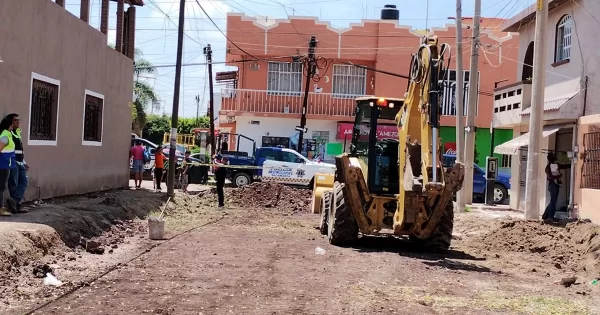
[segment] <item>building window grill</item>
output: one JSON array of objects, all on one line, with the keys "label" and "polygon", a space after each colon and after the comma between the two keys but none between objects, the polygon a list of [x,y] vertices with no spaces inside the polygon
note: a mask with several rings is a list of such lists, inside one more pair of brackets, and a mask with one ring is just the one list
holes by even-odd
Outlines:
[{"label": "building window grill", "polygon": [[301,63],[283,62],[268,62],[268,72],[267,85],[268,95],[285,95],[302,96],[302,86],[303,68]]},{"label": "building window grill", "polygon": [[102,137],[103,99],[89,94],[85,94],[84,125],[83,140],[91,142],[102,142]]},{"label": "building window grill", "polygon": [[584,156],[583,161],[582,184],[581,188],[600,189],[600,132],[584,133]]},{"label": "building window grill", "polygon": [[29,136],[30,140],[53,141],[57,139],[56,131],[58,111],[59,87],[60,86],[37,79],[33,79],[32,86],[31,108],[30,119],[31,119],[30,124]]},{"label": "building window grill", "polygon": [[366,69],[357,67],[350,65],[333,65],[333,97],[340,98],[354,98],[364,96],[366,92]]},{"label": "building window grill", "polygon": [[556,32],[556,45],[555,62],[566,60],[570,59],[570,51],[572,40],[572,32],[573,20],[571,15],[566,15],[562,17],[557,25]]},{"label": "building window grill", "polygon": [[[443,89],[441,104],[442,108],[442,115],[447,116],[456,116],[456,92],[457,74],[456,70],[449,70],[446,76],[440,82]],[[470,73],[468,70],[463,72],[464,95],[463,100],[463,115],[467,117],[468,111],[469,98],[470,78]],[[480,74],[479,72],[477,86],[478,91],[479,91],[480,79]],[[477,103],[476,116],[478,112],[478,105]],[[479,92],[477,97],[479,98]]]}]

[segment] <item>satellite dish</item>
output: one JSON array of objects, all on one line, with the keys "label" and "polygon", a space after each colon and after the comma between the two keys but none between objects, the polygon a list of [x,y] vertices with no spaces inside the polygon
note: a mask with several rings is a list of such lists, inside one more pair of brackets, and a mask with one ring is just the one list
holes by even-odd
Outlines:
[{"label": "satellite dish", "polygon": [[324,83],[328,83],[330,79],[329,78],[328,76],[324,76],[323,79],[324,77]]}]

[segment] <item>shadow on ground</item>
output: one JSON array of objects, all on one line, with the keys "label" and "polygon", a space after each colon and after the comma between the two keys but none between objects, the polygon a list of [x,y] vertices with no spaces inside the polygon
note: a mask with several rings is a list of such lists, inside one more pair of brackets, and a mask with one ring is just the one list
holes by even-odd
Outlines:
[{"label": "shadow on ground", "polygon": [[347,246],[361,253],[385,252],[396,253],[404,257],[421,260],[423,264],[434,267],[439,267],[454,270],[461,270],[465,271],[490,273],[494,271],[486,267],[476,265],[472,262],[487,260],[485,258],[477,257],[462,251],[453,249],[437,252],[428,251],[420,248],[414,243],[405,238],[401,238],[390,236],[362,236],[359,240]]}]

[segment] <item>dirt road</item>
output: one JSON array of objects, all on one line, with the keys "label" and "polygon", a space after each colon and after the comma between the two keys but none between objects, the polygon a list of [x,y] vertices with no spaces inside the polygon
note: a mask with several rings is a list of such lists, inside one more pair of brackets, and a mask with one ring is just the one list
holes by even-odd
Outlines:
[{"label": "dirt road", "polygon": [[[457,214],[453,249],[441,256],[419,252],[404,241],[388,238],[363,238],[351,248],[332,247],[316,230],[317,216],[279,208],[275,203],[266,208],[232,205],[223,210],[214,209],[214,196],[209,195],[187,204],[195,207],[193,211],[185,211],[188,216],[214,214],[212,221],[202,220],[205,226],[189,231],[167,241],[83,287],[37,310],[35,314],[309,314],[600,314],[597,304],[600,294],[600,286],[591,285],[593,275],[579,267],[594,265],[584,259],[578,260],[575,254],[559,268],[555,263],[559,255],[551,250],[521,251],[509,247],[505,250],[485,245],[484,241],[505,230],[507,222],[521,222],[506,216],[520,217],[519,213],[473,213]],[[575,285],[566,287],[553,283],[562,277],[576,272],[579,277]],[[545,227],[549,232],[566,231],[565,227]],[[173,212],[171,226],[182,222]],[[317,246],[325,250],[324,256],[314,253]],[[8,313],[21,314],[23,309],[10,309]]]}]

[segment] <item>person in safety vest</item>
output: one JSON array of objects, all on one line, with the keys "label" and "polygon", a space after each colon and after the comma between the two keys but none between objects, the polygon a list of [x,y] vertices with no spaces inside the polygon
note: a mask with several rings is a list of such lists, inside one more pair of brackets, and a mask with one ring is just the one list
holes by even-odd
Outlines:
[{"label": "person in safety vest", "polygon": [[19,213],[23,213],[27,212],[22,207],[22,201],[28,185],[27,171],[30,169],[24,159],[24,149],[21,136],[20,121],[19,115],[15,113],[12,113],[6,116],[7,121],[12,122],[12,130],[11,132],[13,141],[15,145],[15,162],[11,167],[8,183],[10,198],[7,199],[7,204],[9,209],[13,208]]},{"label": "person in safety vest", "polygon": [[[0,196],[3,196],[7,185],[7,181],[10,175],[10,170],[13,163],[15,163],[15,145],[12,136],[12,121],[8,120],[5,117],[0,123]],[[4,197],[0,198],[0,216],[12,216],[11,212],[6,210]],[[12,212],[16,212],[16,209],[12,209]]]}]

